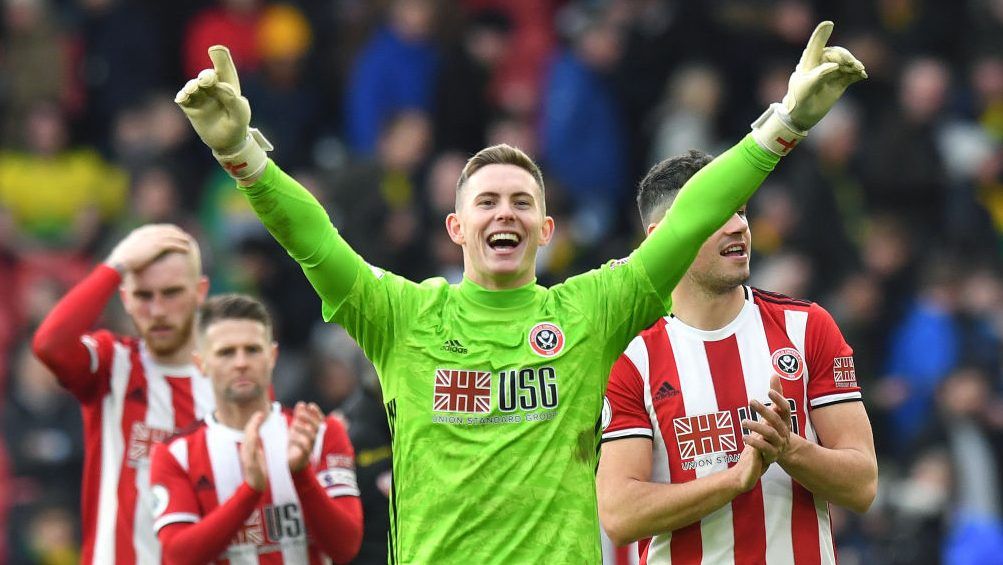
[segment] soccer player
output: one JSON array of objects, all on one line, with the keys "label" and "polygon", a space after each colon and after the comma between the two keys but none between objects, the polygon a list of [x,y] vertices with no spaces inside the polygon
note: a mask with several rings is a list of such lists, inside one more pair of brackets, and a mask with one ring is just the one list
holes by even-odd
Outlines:
[{"label": "soccer player", "polygon": [[[836,563],[827,503],[831,502],[863,513],[876,495],[877,469],[872,434],[854,372],[852,352],[829,314],[817,304],[744,286],[750,274],[751,235],[743,206],[702,245],[690,269],[672,292],[672,312],[636,337],[613,367],[608,387],[597,482],[601,520],[608,534],[618,545],[641,539],[641,564],[758,563]],[[649,237],[673,204],[685,182],[713,159],[705,153],[695,151],[656,164],[641,182],[637,200]]]},{"label": "soccer player", "polygon": [[270,317],[262,303],[245,295],[230,294],[209,298],[200,310],[195,362],[211,381],[218,408],[195,427],[152,452],[151,488],[156,501],[154,529],[162,543],[165,564],[231,563],[321,564],[325,554],[339,564],[350,561],[358,551],[362,536],[362,511],[354,468],[354,452],[342,424],[332,416],[325,420],[316,404],[299,402],[291,412],[270,401],[269,391],[277,354]]},{"label": "soccer player", "polygon": [[[194,343],[193,327],[196,309],[206,296],[209,281],[202,275],[199,248],[192,237],[174,225],[160,224],[139,227],[118,243],[104,263],[98,266],[56,305],[39,327],[33,339],[33,350],[81,404],[84,422],[85,458],[82,486],[82,563],[108,564],[159,563],[161,550],[152,529],[149,483],[149,450],[154,442],[163,440],[207,414],[214,407],[210,384],[190,361]],[[116,289],[139,334],[139,339],[91,329]]]},{"label": "soccer player", "polygon": [[435,278],[418,284],[366,263],[344,242],[315,198],[266,158],[267,141],[250,124],[249,102],[241,96],[233,63],[225,46],[209,48],[213,65],[179,90],[176,100],[219,162],[233,176],[266,227],[300,265],[322,299],[324,319],[343,325],[377,367],[392,435],[393,461],[389,547],[390,563],[595,563],[600,559],[595,480],[603,391],[613,362],[631,338],[670,308],[670,293],[703,242],[744,203],[780,159],[831,107],[849,84],[865,77],[863,66],[844,49],[824,46],[833,26],[828,21],[817,28],[791,81],[788,95],[756,121],[751,134],[692,179],[663,225],[633,255],[546,289],[534,283],[537,248],[550,242],[555,222],[546,215],[543,177],[534,162],[520,150],[504,145],[486,148],[470,159],[458,179],[455,210],[444,222],[450,238],[464,250],[464,279],[456,285]]}]

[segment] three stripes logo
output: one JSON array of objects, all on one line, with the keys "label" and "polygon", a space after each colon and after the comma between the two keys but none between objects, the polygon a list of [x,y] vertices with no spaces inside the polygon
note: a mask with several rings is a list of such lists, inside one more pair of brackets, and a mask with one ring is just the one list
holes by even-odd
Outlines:
[{"label": "three stripes logo", "polygon": [[679,394],[679,390],[675,388],[668,382],[663,382],[654,394],[653,399],[656,401],[661,401],[675,396]]},{"label": "three stripes logo", "polygon": [[468,349],[462,345],[460,341],[455,339],[450,339],[443,342],[442,350],[449,352],[461,354],[468,354]]}]

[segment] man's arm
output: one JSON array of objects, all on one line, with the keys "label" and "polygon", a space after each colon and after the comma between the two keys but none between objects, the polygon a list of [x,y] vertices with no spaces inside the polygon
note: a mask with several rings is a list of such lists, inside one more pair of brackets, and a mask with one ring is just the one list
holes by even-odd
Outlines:
[{"label": "man's arm", "polygon": [[162,553],[165,565],[203,565],[216,559],[227,547],[242,525],[259,503],[262,493],[255,490],[245,482],[235,492],[233,496],[196,523],[171,523],[158,530],[158,537],[162,545]]},{"label": "man's arm", "polygon": [[824,406],[814,409],[810,414],[812,424],[818,436],[820,444],[812,443],[792,433],[789,447],[777,461],[787,473],[811,492],[833,503],[861,513],[868,509],[876,496],[878,477],[878,471],[871,427],[863,402],[853,401]]},{"label": "man's arm", "polygon": [[668,302],[670,292],[688,268],[702,243],[748,200],[782,156],[795,146],[841,97],[847,86],[866,77],[863,65],[842,47],[825,47],[834,25],[830,22],[822,22],[813,33],[789,82],[788,91],[782,102],[774,104],[753,124],[751,134],[696,174],[684,186],[665,219],[636,252],[656,290]]},{"label": "man's arm", "polygon": [[753,487],[762,475],[761,457],[756,449],[747,446],[743,451],[737,464],[727,470],[685,483],[671,484],[650,482],[652,463],[651,440],[644,438],[626,438],[603,443],[597,477],[597,485],[600,519],[607,534],[616,545],[624,545],[633,541],[682,528],[698,521]]},{"label": "man's arm", "polygon": [[[288,456],[289,467],[303,510],[307,528],[313,539],[329,557],[338,563],[347,563],[355,557],[361,546],[363,532],[362,509],[354,471],[354,451],[343,427],[338,420],[329,417],[323,426],[324,418],[317,404],[300,402],[295,407],[289,433]],[[318,474],[310,462],[311,453],[318,452],[317,463],[326,467],[319,475],[325,478],[326,486],[322,487],[318,481]]]},{"label": "man's arm", "polygon": [[250,127],[250,104],[241,94],[239,78],[228,49],[220,44],[209,48],[208,53],[214,68],[202,70],[196,78],[189,80],[177,94],[175,100],[189,119],[197,133],[223,167],[237,182],[246,195],[255,212],[272,235],[301,266],[322,300],[335,310],[342,302],[365,265],[340,236],[317,199],[267,158],[266,151],[273,149],[266,139],[255,129]]},{"label": "man's arm", "polygon": [[346,563],[352,560],[360,549],[363,535],[363,519],[361,502],[357,496],[341,496],[337,498],[330,498],[318,481],[313,468],[309,466],[293,475],[293,482],[301,502],[308,531],[324,553],[336,563]]},{"label": "man's arm", "polygon": [[[185,564],[205,564],[213,561],[222,553],[260,501],[264,488],[264,475],[258,472],[248,473],[248,465],[244,464],[246,481],[239,487],[230,498],[207,515],[202,516],[193,485],[187,472],[187,450],[181,450],[185,469],[172,452],[173,444],[157,444],[151,453],[150,472],[151,491],[154,497],[154,529],[161,543],[164,565]],[[242,461],[257,443],[254,437],[255,442],[248,446],[241,446]],[[260,456],[256,462],[263,465],[263,454],[257,452]],[[263,418],[259,415],[253,420],[259,425]],[[183,437],[173,441],[182,442],[187,441]]]}]

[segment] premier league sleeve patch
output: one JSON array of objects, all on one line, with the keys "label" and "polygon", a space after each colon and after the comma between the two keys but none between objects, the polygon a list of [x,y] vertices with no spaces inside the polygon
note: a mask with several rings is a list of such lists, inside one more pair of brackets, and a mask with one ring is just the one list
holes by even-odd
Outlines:
[{"label": "premier league sleeve patch", "polygon": [[555,324],[545,322],[536,324],[529,332],[528,342],[530,346],[536,354],[547,358],[556,356],[562,351],[565,344],[565,338],[561,329]]}]

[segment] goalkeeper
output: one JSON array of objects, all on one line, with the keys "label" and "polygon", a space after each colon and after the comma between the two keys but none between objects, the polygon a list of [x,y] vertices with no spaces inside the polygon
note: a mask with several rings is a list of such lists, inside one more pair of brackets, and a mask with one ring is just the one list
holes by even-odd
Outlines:
[{"label": "goalkeeper", "polygon": [[826,21],[815,30],[791,79],[787,95],[753,124],[752,133],[699,172],[684,186],[664,221],[632,255],[546,289],[535,284],[537,248],[550,242],[555,222],[546,215],[542,175],[533,161],[520,150],[504,145],[486,148],[469,159],[457,183],[456,208],[444,221],[449,237],[464,250],[464,279],[454,286],[439,278],[416,283],[368,264],[345,243],[314,196],[265,157],[270,145],[256,129],[249,129],[250,111],[227,48],[218,45],[208,49],[214,68],[205,70],[183,87],[175,99],[223,167],[231,174],[268,230],[300,265],[321,298],[324,320],[338,322],[354,337],[378,370],[392,436],[393,468],[389,563],[596,563],[600,562],[595,475],[603,396],[611,365],[634,336],[671,308],[671,292],[704,241],[742,206],[777,163],[835,103],[848,85],[866,77],[863,67],[846,49],[825,46],[833,25]]}]

